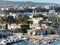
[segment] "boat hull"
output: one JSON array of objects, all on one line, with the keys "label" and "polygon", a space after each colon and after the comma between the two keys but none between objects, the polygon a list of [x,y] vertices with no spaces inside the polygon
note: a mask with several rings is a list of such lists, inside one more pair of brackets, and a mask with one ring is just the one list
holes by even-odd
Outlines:
[{"label": "boat hull", "polygon": [[15,41],[7,43],[7,45],[9,44],[13,44],[18,42],[22,42],[24,40],[18,40],[20,41]]}]

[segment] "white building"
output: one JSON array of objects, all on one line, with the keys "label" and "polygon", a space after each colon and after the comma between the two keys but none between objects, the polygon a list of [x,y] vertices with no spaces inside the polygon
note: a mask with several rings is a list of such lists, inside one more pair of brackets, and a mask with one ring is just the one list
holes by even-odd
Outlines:
[{"label": "white building", "polygon": [[30,28],[33,28],[40,29],[39,21],[43,20],[43,18],[33,18],[29,21],[33,21],[33,24],[30,24]]},{"label": "white building", "polygon": [[8,23],[8,29],[11,29],[9,30],[13,29],[13,30],[17,28],[21,29],[19,28],[21,28],[20,25],[18,25],[14,23],[9,25]]},{"label": "white building", "polygon": [[47,26],[46,27],[45,26],[43,30],[39,29],[33,29],[27,30],[27,34],[30,35],[41,35],[41,33],[44,34],[49,33],[47,34],[51,34],[51,32],[56,33],[55,30],[55,28]]}]

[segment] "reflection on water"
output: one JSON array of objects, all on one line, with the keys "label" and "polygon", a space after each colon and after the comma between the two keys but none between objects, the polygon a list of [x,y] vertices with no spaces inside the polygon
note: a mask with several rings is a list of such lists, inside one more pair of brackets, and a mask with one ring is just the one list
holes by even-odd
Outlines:
[{"label": "reflection on water", "polygon": [[25,41],[21,41],[23,42],[20,42],[12,44],[10,45],[33,45],[33,44]]},{"label": "reflection on water", "polygon": [[30,42],[23,41],[21,42],[20,42],[12,44],[7,44],[10,45],[60,45],[60,42],[54,42],[50,44],[34,44]]}]

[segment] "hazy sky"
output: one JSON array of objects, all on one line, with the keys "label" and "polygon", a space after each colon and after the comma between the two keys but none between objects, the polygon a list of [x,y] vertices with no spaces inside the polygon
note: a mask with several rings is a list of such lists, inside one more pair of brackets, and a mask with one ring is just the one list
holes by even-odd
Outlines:
[{"label": "hazy sky", "polygon": [[27,1],[38,2],[49,3],[59,3],[60,5],[60,0],[5,0],[8,1],[21,1],[26,2]]}]

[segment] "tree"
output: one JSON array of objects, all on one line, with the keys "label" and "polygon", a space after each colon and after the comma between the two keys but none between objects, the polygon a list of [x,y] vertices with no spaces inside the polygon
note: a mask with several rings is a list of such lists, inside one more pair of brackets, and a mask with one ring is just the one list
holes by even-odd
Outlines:
[{"label": "tree", "polygon": [[29,25],[21,25],[21,29],[23,33],[26,33],[27,31],[28,28],[29,30]]},{"label": "tree", "polygon": [[18,18],[18,22],[22,22],[27,23],[29,18],[26,14],[25,16],[21,17],[23,16],[19,16]]},{"label": "tree", "polygon": [[8,16],[7,18],[6,16],[6,22],[9,23],[15,23],[16,22],[16,18],[15,20],[12,16]]},{"label": "tree", "polygon": [[5,17],[0,17],[0,23],[4,23],[5,19]]},{"label": "tree", "polygon": [[27,21],[27,24],[33,24],[33,21]]}]

